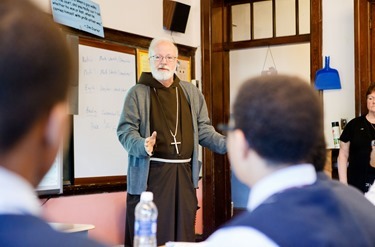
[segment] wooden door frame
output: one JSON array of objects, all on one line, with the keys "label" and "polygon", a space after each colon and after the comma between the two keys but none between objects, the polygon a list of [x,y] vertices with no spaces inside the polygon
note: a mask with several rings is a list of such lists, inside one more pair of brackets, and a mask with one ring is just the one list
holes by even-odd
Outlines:
[{"label": "wooden door frame", "polygon": [[355,47],[355,112],[356,116],[364,115],[367,111],[366,99],[365,95],[368,87],[371,82],[375,82],[375,49],[371,49],[375,44],[374,32],[373,28],[375,24],[374,12],[375,12],[375,0],[358,0],[354,2],[354,25]]},{"label": "wooden door frame", "polygon": [[[217,124],[227,122],[228,118],[229,110],[229,52],[222,49],[226,32],[225,21],[225,10],[223,0],[201,0],[201,41],[202,63],[202,88],[206,101],[209,113],[213,126],[217,126]],[[226,156],[215,154],[204,148],[203,155],[203,239],[207,237],[222,224],[228,220],[231,216],[230,171]]]}]

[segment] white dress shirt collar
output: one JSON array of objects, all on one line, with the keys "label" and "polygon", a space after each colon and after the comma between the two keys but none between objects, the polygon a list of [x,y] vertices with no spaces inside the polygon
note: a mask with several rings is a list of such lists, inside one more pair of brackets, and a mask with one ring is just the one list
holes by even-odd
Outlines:
[{"label": "white dress shirt collar", "polygon": [[41,206],[34,188],[24,179],[20,176],[0,166],[0,214],[30,214],[38,216],[41,214]]},{"label": "white dress shirt collar", "polygon": [[301,164],[299,165],[295,165],[283,168],[269,175],[262,179],[254,185],[251,189],[249,196],[248,205],[247,207],[249,211],[253,210],[261,204],[268,198],[272,195],[281,191],[294,187],[299,187],[312,184],[316,181],[317,178],[315,168],[310,164]]}]

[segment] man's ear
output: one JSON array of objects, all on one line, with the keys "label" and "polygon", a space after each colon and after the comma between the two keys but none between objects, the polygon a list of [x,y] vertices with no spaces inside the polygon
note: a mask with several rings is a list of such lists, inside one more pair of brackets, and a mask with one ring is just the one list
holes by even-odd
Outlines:
[{"label": "man's ear", "polygon": [[247,157],[249,154],[249,146],[246,139],[245,135],[242,130],[238,129],[233,130],[233,133],[231,133],[233,140],[232,142],[234,146],[236,151],[234,152],[238,153],[239,156],[238,156],[241,160],[245,160],[249,157]]},{"label": "man's ear", "polygon": [[52,109],[50,113],[46,124],[45,135],[46,144],[52,148],[58,150],[65,134],[66,133],[67,123],[67,106],[65,102],[61,102],[63,103],[56,104]]}]

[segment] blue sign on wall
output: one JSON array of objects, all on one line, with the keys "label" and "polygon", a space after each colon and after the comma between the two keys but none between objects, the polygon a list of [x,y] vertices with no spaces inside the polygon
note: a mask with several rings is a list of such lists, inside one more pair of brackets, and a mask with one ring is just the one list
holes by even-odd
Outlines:
[{"label": "blue sign on wall", "polygon": [[97,35],[104,38],[104,31],[103,29],[99,5],[89,0],[51,0],[51,4],[53,17],[55,22],[68,26]]}]

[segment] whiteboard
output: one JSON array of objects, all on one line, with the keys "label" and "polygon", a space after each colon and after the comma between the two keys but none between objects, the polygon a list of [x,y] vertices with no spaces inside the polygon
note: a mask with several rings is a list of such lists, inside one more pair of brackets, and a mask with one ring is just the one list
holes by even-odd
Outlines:
[{"label": "whiteboard", "polygon": [[73,130],[74,134],[74,178],[80,178],[114,176],[119,176],[126,175],[127,167],[127,153],[118,140],[116,131],[125,96],[129,88],[136,84],[136,76],[135,55],[113,50],[106,49],[80,44],[78,49],[79,67],[78,108],[78,115],[74,116]]}]

